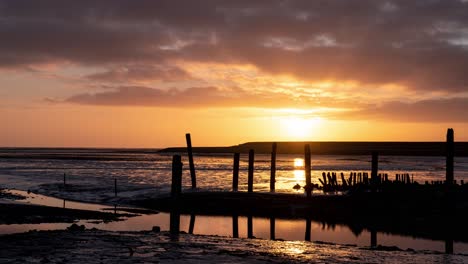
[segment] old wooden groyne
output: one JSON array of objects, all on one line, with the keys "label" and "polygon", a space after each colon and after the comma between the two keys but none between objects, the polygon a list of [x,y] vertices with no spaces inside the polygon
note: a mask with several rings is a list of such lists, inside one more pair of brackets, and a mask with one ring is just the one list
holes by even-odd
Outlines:
[{"label": "old wooden groyne", "polygon": [[[240,153],[233,153],[233,164],[232,192],[204,192],[200,191],[182,192],[182,164],[180,155],[173,155],[172,186],[170,196],[144,200],[135,202],[140,206],[171,212],[171,229],[174,234],[178,234],[180,214],[203,214],[233,216],[233,235],[237,216],[244,215],[250,219],[254,216],[270,218],[274,237],[274,218],[302,218],[306,220],[306,224],[313,220],[334,224],[339,223],[372,231],[391,232],[442,240],[446,240],[446,252],[453,253],[453,241],[468,241],[468,229],[465,223],[468,219],[468,185],[461,182],[457,183],[454,177],[454,129],[448,129],[446,147],[446,178],[444,182],[429,182],[421,183],[415,182],[409,174],[397,174],[393,180],[386,174],[379,173],[379,152],[371,152],[371,162],[370,175],[365,172],[360,173],[352,172],[348,175],[322,172],[321,185],[311,183],[311,150],[308,144],[304,145],[304,165],[306,184],[302,187],[306,195],[275,193],[277,143],[272,143],[271,151],[270,193],[254,192],[254,163],[255,153],[253,149],[248,151],[248,185],[247,192],[238,192],[239,162]],[[194,158],[189,158],[192,188],[196,188]],[[187,135],[188,156],[193,157],[190,135]],[[318,189],[328,195],[312,195],[313,189]],[[252,229],[250,224],[248,230]]]}]

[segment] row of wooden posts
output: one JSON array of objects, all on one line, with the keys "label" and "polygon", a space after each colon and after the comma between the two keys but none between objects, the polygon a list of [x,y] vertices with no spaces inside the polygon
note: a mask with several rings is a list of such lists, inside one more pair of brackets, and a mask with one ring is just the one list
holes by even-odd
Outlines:
[{"label": "row of wooden posts", "polygon": [[[453,129],[448,129],[447,136],[446,176],[445,183],[454,184],[454,134]],[[181,192],[182,176],[182,164],[180,155],[174,155],[172,166],[172,182],[171,193],[176,195]],[[308,197],[310,197],[313,190],[313,186],[311,182],[311,158],[310,145],[305,143],[304,150],[304,167],[306,184],[304,188]],[[388,181],[387,174],[382,175],[378,174],[378,152],[372,152],[372,163],[370,183],[375,184]],[[187,148],[192,187],[194,190],[197,186],[196,181],[196,174],[192,149],[191,136],[188,132],[186,135]],[[271,155],[270,192],[275,192],[277,143],[273,143]],[[248,159],[248,192],[253,192],[254,166],[254,150],[250,149]],[[240,157],[240,153],[234,153],[232,191],[238,191]],[[336,179],[336,175],[328,176],[323,175],[323,180],[319,179],[325,190],[330,189],[335,190],[338,183]],[[343,174],[341,173],[342,184],[344,187],[356,184],[356,176],[355,174],[346,181]],[[404,182],[409,183],[414,181],[409,179],[409,174],[396,174],[396,182]],[[369,183],[366,172],[364,173],[360,182]],[[115,177],[114,182],[114,194],[117,198],[117,180]],[[63,177],[63,186],[66,190],[66,175],[64,172]]]},{"label": "row of wooden posts", "polygon": [[[447,130],[447,143],[446,166],[446,184],[454,184],[454,132],[452,128]],[[304,161],[305,179],[306,183],[304,187],[308,198],[310,197],[313,190],[313,186],[311,180],[311,153],[309,144],[304,144]],[[371,177],[366,181],[374,186],[384,181],[387,182],[388,178],[385,174],[383,175],[378,174],[378,152],[372,152],[371,169]],[[191,180],[193,189],[197,188],[196,180],[196,176],[191,139],[191,135],[187,132],[186,137],[187,149],[189,161]],[[270,179],[270,191],[275,192],[275,190],[277,143],[272,143]],[[248,156],[248,192],[253,192],[254,166],[254,150],[250,149]],[[234,153],[232,191],[238,191],[239,173],[240,153]],[[179,155],[175,155],[173,162],[173,177],[175,169],[178,173],[180,170],[180,185],[181,183],[182,163]],[[396,175],[396,181],[409,183],[414,181],[409,179],[409,174]],[[327,186],[327,178],[323,176],[323,181],[319,179],[325,189]],[[346,181],[342,173],[342,184],[345,185]],[[179,186],[175,190],[180,191],[181,187]],[[350,179],[347,185],[351,185]],[[179,179],[175,179],[179,184]],[[178,168],[174,168],[174,166],[179,166]],[[335,178],[335,184],[338,185]],[[179,177],[179,175],[174,176]]]}]

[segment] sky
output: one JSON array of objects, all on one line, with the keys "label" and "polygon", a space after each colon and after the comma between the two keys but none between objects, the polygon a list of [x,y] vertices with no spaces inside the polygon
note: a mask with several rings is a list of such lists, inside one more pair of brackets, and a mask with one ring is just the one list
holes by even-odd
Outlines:
[{"label": "sky", "polygon": [[108,147],[153,148],[185,145],[185,133],[191,133],[193,146],[215,146],[234,145],[250,141],[444,141],[448,127],[455,129],[455,140],[468,142],[468,1],[460,0],[360,0],[295,0],[206,0],[202,1],[160,0],[105,0],[101,1],[31,0],[0,0],[0,147]]}]

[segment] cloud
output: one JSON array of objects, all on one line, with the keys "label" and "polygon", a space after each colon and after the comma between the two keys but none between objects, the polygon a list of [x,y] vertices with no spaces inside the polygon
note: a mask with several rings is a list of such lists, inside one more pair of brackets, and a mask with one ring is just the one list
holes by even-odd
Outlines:
[{"label": "cloud", "polygon": [[94,81],[117,83],[128,82],[141,82],[156,81],[171,82],[180,81],[195,80],[186,71],[180,68],[172,66],[161,65],[130,64],[132,65],[122,65],[110,68],[104,71],[88,75],[87,78]]},{"label": "cloud", "polygon": [[[291,1],[246,1],[208,0],[199,2],[171,0],[147,1],[120,0],[106,1],[66,1],[54,0],[34,1],[0,0],[0,67],[21,67],[32,64],[68,62],[109,68],[107,72],[89,76],[96,79],[131,78],[147,74],[141,72],[121,73],[121,66],[133,64],[175,66],[175,62],[240,63],[253,65],[266,72],[273,74],[287,73],[306,81],[332,80],[339,81],[353,81],[365,85],[398,84],[417,91],[445,91],[449,93],[466,91],[468,87],[468,43],[468,3],[456,0],[388,0],[382,1],[368,0],[358,1],[332,0],[324,2],[303,0]],[[162,71],[169,79],[178,78],[180,73]],[[156,69],[155,76],[162,73]]]},{"label": "cloud", "polygon": [[87,105],[118,106],[178,107],[192,108],[199,107],[224,108],[237,107],[251,107],[269,109],[275,109],[280,108],[286,111],[289,108],[294,109],[294,115],[309,118],[320,116],[332,120],[386,120],[402,122],[468,122],[468,115],[466,115],[466,107],[468,103],[468,98],[455,98],[424,100],[408,103],[393,101],[384,103],[380,105],[363,104],[342,100],[336,100],[332,98],[301,96],[294,96],[277,92],[273,93],[253,93],[238,88],[230,89],[223,89],[215,87],[194,87],[186,89],[161,89],[139,86],[121,86],[112,88],[107,87],[104,91],[93,93],[85,93],[72,96],[64,100],[60,100],[48,98],[44,99],[49,103],[69,103]]},{"label": "cloud", "polygon": [[396,101],[385,103],[380,106],[372,106],[370,105],[357,111],[344,113],[340,114],[341,118],[352,119],[357,119],[372,120],[372,119],[403,122],[468,122],[468,116],[466,113],[466,107],[468,104],[468,98],[463,98],[436,99],[430,100],[423,100],[411,103],[405,103]]},{"label": "cloud", "polygon": [[194,87],[186,89],[161,89],[139,86],[119,86],[121,87],[108,88],[102,92],[78,94],[63,100],[48,98],[44,99],[50,103],[71,103],[87,105],[128,106],[172,107],[262,107],[266,108],[289,107],[301,108],[308,107],[329,107],[338,106],[339,101],[325,100],[331,103],[324,105],[320,100],[324,98],[312,98],[305,96],[301,96],[291,97],[290,95],[279,93],[252,93],[238,88],[228,89],[223,89],[215,87]]}]

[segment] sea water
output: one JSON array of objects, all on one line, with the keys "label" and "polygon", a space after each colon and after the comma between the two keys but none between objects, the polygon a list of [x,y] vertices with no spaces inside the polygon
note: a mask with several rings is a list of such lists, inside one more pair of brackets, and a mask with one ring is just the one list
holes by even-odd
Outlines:
[{"label": "sea water", "polygon": [[[134,188],[144,188],[151,187],[162,194],[170,190],[172,154],[162,154],[145,150],[134,150],[116,149],[110,150],[88,149],[0,149],[0,156],[7,153],[10,158],[0,158],[0,174],[20,176],[30,183],[62,181],[64,172],[70,183],[86,182],[91,184],[112,186],[113,179],[117,179],[120,184]],[[379,156],[379,173],[387,173],[390,180],[394,180],[397,174],[407,173],[415,181],[422,184],[433,181],[443,181],[445,177],[445,157],[391,156]],[[197,177],[197,187],[201,190],[208,190],[229,191],[232,187],[233,155],[229,154],[207,154],[199,155],[195,154],[194,159]],[[350,172],[370,172],[371,166],[371,157],[362,155],[356,156],[326,155],[312,156],[312,182],[318,184],[323,172],[336,172],[341,184],[340,172],[348,179]],[[297,184],[305,186],[305,174],[303,164],[303,155],[277,155],[276,170],[276,192],[304,192],[291,188]],[[269,191],[271,160],[269,155],[255,155],[254,191],[264,192]],[[455,178],[458,183],[462,180],[468,183],[468,157],[455,157]],[[239,185],[239,191],[247,190],[247,177],[248,155],[242,153],[240,162]],[[183,187],[187,189],[191,186],[190,175],[187,156],[182,153],[183,169]],[[12,153],[17,158],[12,158]]]}]

